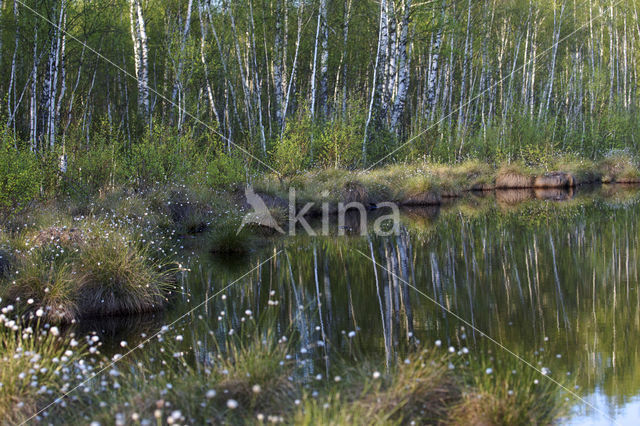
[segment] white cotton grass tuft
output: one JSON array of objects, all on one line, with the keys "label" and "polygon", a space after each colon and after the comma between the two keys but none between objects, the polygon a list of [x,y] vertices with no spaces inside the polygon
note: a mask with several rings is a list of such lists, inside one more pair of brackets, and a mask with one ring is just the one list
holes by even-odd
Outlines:
[{"label": "white cotton grass tuft", "polygon": [[237,401],[233,399],[229,399],[226,404],[228,408],[233,410],[234,409],[238,408],[239,405]]}]

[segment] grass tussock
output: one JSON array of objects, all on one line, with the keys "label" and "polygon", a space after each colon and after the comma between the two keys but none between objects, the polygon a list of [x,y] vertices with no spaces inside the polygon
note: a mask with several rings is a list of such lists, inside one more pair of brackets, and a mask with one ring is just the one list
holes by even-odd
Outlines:
[{"label": "grass tussock", "polygon": [[163,307],[171,290],[173,270],[167,261],[159,261],[152,258],[149,247],[124,229],[101,222],[90,222],[81,230],[50,228],[16,238],[13,263],[10,271],[0,282],[0,296],[9,303],[15,303],[20,313],[29,317],[41,317],[56,324],[72,322],[82,317],[108,315],[133,314],[157,310]]},{"label": "grass tussock", "polygon": [[210,251],[215,254],[226,255],[247,255],[251,250],[253,240],[248,230],[244,228],[240,229],[241,224],[241,220],[226,220],[218,224],[208,232],[209,247]]},{"label": "grass tussock", "polygon": [[470,389],[465,394],[463,401],[453,409],[450,416],[452,424],[513,425],[518,424],[554,424],[567,413],[568,405],[566,397],[557,384],[543,377],[540,373],[513,360],[509,360],[498,368],[486,369],[484,374],[469,375]]},{"label": "grass tussock", "polygon": [[105,238],[96,238],[83,248],[74,264],[83,270],[78,296],[79,311],[85,316],[98,316],[128,314],[136,314],[158,310],[167,303],[172,284],[172,270],[162,263],[151,259],[147,248],[128,241],[119,233]]},{"label": "grass tussock", "polygon": [[3,300],[14,301],[22,314],[32,317],[37,316],[56,323],[66,323],[75,320],[79,315],[77,296],[82,278],[75,275],[71,265],[67,263],[62,259],[56,259],[55,254],[52,250],[45,248],[37,248],[29,253],[18,257],[15,271],[5,280],[0,288]]},{"label": "grass tussock", "polygon": [[624,152],[614,151],[599,162],[599,167],[602,171],[602,181],[605,183],[633,183],[640,182],[640,170],[637,161],[631,156]]},{"label": "grass tussock", "polygon": [[381,374],[370,366],[361,366],[348,372],[348,381],[336,392],[325,398],[307,398],[304,405],[295,413],[293,423],[302,425],[323,424],[411,424],[432,424],[441,422],[447,418],[449,410],[461,400],[462,390],[461,384],[447,366],[445,359],[432,352],[424,351],[400,362],[389,374]]},{"label": "grass tussock", "polygon": [[517,163],[511,163],[503,166],[499,168],[496,175],[495,186],[498,189],[509,189],[532,188],[535,175],[527,168],[521,164]]}]

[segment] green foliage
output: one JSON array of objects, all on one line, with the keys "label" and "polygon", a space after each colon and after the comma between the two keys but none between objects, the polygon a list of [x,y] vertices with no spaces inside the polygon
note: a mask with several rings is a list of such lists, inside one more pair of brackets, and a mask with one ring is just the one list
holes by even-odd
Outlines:
[{"label": "green foliage", "polygon": [[220,140],[208,134],[197,134],[192,127],[179,134],[175,128],[156,123],[151,131],[147,129],[139,140],[130,142],[122,133],[113,131],[105,121],[98,127],[89,147],[74,133],[68,143],[69,161],[68,170],[63,181],[63,187],[67,193],[89,194],[110,187],[125,185],[143,188],[173,182],[186,182],[194,184],[205,184],[215,188],[228,188],[245,181],[246,169],[242,159],[226,152]]},{"label": "green foliage", "polygon": [[300,173],[309,165],[310,161],[309,157],[314,129],[312,121],[306,113],[303,113],[300,118],[289,120],[286,125],[283,137],[279,140],[275,142],[275,146],[271,152],[272,162],[275,169],[284,176],[292,176]]},{"label": "green foliage", "polygon": [[222,152],[217,153],[214,158],[208,161],[206,172],[206,181],[209,186],[215,188],[227,188],[235,186],[241,183],[245,180],[245,168],[241,159],[221,151]]},{"label": "green foliage", "polygon": [[26,149],[20,149],[17,142],[5,127],[0,125],[0,211],[8,211],[15,210],[21,207],[38,196],[40,187],[41,177],[41,173],[38,160],[35,154]]},{"label": "green foliage", "polygon": [[68,194],[86,195],[97,191],[108,185],[114,185],[117,179],[127,175],[122,170],[123,151],[125,146],[124,135],[111,131],[107,122],[103,122],[96,131],[91,139],[91,145],[82,137],[82,128],[72,128],[66,143],[66,150],[68,158],[68,164],[67,171],[62,182],[62,189]]},{"label": "green foliage", "polygon": [[354,168],[361,164],[364,125],[366,120],[366,110],[357,103],[349,104],[346,116],[340,115],[331,121],[324,124],[321,129],[319,136],[314,141],[314,150],[317,154],[314,163],[323,167],[346,168]]}]

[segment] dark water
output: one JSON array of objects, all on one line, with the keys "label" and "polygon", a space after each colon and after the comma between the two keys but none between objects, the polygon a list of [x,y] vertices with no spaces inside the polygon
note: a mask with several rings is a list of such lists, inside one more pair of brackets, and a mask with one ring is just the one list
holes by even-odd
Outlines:
[{"label": "dark water", "polygon": [[[432,346],[440,339],[443,347],[468,348],[471,352],[501,359],[513,358],[506,348],[559,380],[596,409],[572,397],[572,415],[566,422],[578,424],[609,424],[612,417],[620,424],[635,424],[640,418],[640,299],[639,282],[640,246],[640,193],[636,188],[618,186],[586,189],[575,192],[550,191],[536,193],[529,191],[470,197],[442,208],[403,210],[400,236],[364,237],[355,235],[322,237],[297,236],[273,240],[246,256],[216,257],[206,251],[206,237],[183,241],[190,271],[182,281],[184,293],[170,311],[161,316],[138,318],[127,324],[102,325],[115,352],[120,339],[135,345],[142,333],[150,334],[211,298],[175,325],[193,348],[201,327],[228,334],[230,328],[241,329],[248,309],[257,317],[270,312],[275,319],[278,336],[294,331],[299,338],[298,358],[311,360],[305,364],[305,374],[330,376],[336,363],[343,363],[358,353],[392,362],[414,346]],[[505,347],[495,346],[483,333]],[[347,223],[356,230],[358,223]]]}]

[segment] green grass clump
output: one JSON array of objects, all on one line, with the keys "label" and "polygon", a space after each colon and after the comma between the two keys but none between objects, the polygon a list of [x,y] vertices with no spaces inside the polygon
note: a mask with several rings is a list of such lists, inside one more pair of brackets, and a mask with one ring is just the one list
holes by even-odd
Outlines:
[{"label": "green grass clump", "polygon": [[81,230],[73,228],[47,228],[22,239],[16,239],[15,259],[10,271],[0,282],[0,295],[8,303],[14,303],[21,314],[32,317],[36,315],[55,323],[68,323],[83,317],[142,313],[160,309],[165,305],[173,284],[173,270],[167,261],[153,261],[148,244],[143,243],[123,229],[92,221]]},{"label": "green grass clump", "polygon": [[30,316],[42,316],[53,322],[70,322],[78,317],[77,295],[83,278],[75,275],[71,264],[67,262],[66,256],[60,258],[58,253],[48,247],[44,248],[36,248],[25,255],[19,256],[14,273],[0,286],[0,294],[7,300],[15,300],[21,313]]},{"label": "green grass clump", "polygon": [[80,251],[74,263],[75,268],[83,271],[82,281],[77,293],[79,310],[83,316],[94,316],[128,314],[135,314],[157,310],[165,305],[172,286],[171,270],[161,263],[152,261],[147,248],[127,241],[120,232],[90,240]]},{"label": "green grass clump", "polygon": [[494,425],[537,424],[552,424],[567,413],[568,405],[564,393],[558,385],[542,376],[539,372],[512,359],[508,359],[493,367],[484,360],[480,360],[478,368],[473,369],[477,374],[468,374],[470,391],[466,393],[463,402],[452,411],[451,418],[456,424],[475,423]]},{"label": "green grass clump", "polygon": [[429,174],[424,174],[422,175],[416,175],[408,179],[407,180],[404,186],[404,193],[405,197],[410,197],[420,195],[426,193],[439,193],[440,189],[438,179],[433,176]]},{"label": "green grass clump", "polygon": [[386,374],[379,373],[370,365],[365,364],[348,371],[344,383],[326,398],[306,398],[305,403],[294,415],[293,423],[305,425],[320,424],[409,424],[413,421],[417,424],[433,424],[443,422],[447,418],[449,410],[461,400],[462,386],[448,367],[446,357],[441,357],[429,350],[411,355],[406,361],[400,361]]},{"label": "green grass clump", "polygon": [[213,227],[209,232],[208,236],[209,244],[209,248],[212,253],[224,255],[228,254],[241,255],[245,255],[251,251],[253,239],[249,229],[244,228],[238,232],[241,222],[239,218],[232,218],[220,222]]}]

